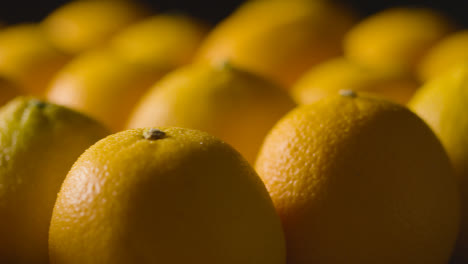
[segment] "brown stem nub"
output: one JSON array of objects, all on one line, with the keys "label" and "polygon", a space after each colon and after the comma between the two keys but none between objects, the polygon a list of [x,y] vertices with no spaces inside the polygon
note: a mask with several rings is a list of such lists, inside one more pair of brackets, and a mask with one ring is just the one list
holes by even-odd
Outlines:
[{"label": "brown stem nub", "polygon": [[166,133],[158,129],[152,128],[147,130],[143,133],[144,138],[150,140],[154,140],[161,139],[165,137]]},{"label": "brown stem nub", "polygon": [[341,96],[354,98],[357,97],[356,91],[355,93],[353,90],[340,90],[339,93]]},{"label": "brown stem nub", "polygon": [[36,99],[32,99],[30,102],[31,105],[36,107],[40,109],[45,108],[47,104],[46,102]]}]

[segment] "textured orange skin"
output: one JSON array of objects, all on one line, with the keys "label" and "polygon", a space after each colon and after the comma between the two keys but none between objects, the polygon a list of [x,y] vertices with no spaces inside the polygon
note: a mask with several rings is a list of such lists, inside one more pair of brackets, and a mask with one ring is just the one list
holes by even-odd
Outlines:
[{"label": "textured orange skin", "polygon": [[2,148],[0,154],[0,263],[48,263],[48,230],[53,207],[61,184],[73,163],[85,149],[108,134],[107,130],[95,121],[78,113],[62,107],[38,101],[34,99],[20,97],[5,105],[0,111],[0,144]]},{"label": "textured orange skin", "polygon": [[245,69],[275,81],[287,88],[304,72],[317,63],[340,54],[342,37],[353,24],[355,20],[353,12],[329,1],[291,0],[259,0],[255,1],[247,1],[233,14],[218,25],[207,38],[202,46],[198,57],[203,60],[219,61],[228,60]]},{"label": "textured orange skin", "polygon": [[468,30],[462,30],[447,36],[441,40],[429,50],[420,63],[418,67],[419,78],[423,81],[427,81],[461,64],[468,60],[468,51],[466,48],[468,45]]},{"label": "textured orange skin", "polygon": [[458,232],[460,208],[458,191],[453,171],[448,158],[437,138],[423,122],[404,107],[384,100],[361,96],[333,96],[310,105],[298,107],[280,120],[266,138],[256,164],[257,171],[264,181],[281,218],[285,232],[289,264],[323,263],[344,264],[417,264],[442,264],[448,262]]},{"label": "textured orange skin", "polygon": [[345,54],[348,58],[366,66],[385,72],[400,74],[414,74],[416,70],[417,65],[429,48],[442,38],[453,30],[453,27],[446,18],[442,16],[434,10],[421,8],[402,8],[391,8],[375,14],[365,19],[352,28],[345,37],[344,42],[344,46]]},{"label": "textured orange skin", "polygon": [[456,257],[464,261],[460,263],[468,263],[468,141],[466,136],[468,132],[468,119],[466,114],[466,110],[468,105],[468,66],[466,63],[457,66],[435,78],[429,81],[416,93],[414,98],[409,103],[409,107],[429,124],[443,144],[451,160],[456,172],[462,195],[462,220],[457,249],[455,253]]},{"label": "textured orange skin", "polygon": [[214,264],[285,264],[285,246],[280,222],[264,185],[251,166],[235,151],[228,145],[209,135],[198,131],[178,128],[160,128],[166,134],[161,138],[147,139],[144,135],[149,129],[128,130],[110,136],[100,141],[86,151],[75,164],[63,184],[56,203],[51,223],[49,244],[51,264],[102,263],[125,264],[129,263]]},{"label": "textured orange skin", "polygon": [[69,59],[69,57],[61,53],[52,46],[46,39],[40,27],[34,24],[20,24],[0,29],[0,74],[17,83],[30,95],[38,96],[42,96],[49,82],[53,76]]},{"label": "textured orange skin", "polygon": [[419,86],[418,82],[406,76],[395,76],[382,74],[366,67],[364,67],[345,58],[339,57],[325,62],[314,67],[303,75],[295,84],[290,93],[298,104],[309,104],[317,101],[327,96],[334,95],[341,90],[352,90],[358,92],[365,92],[381,96],[402,104],[406,104]]},{"label": "textured orange skin", "polygon": [[170,126],[185,127],[205,131],[226,141],[239,151],[247,160],[253,164],[259,148],[265,136],[277,120],[294,107],[295,103],[284,90],[263,79],[229,65],[194,64],[190,66],[177,70],[165,77],[148,91],[136,107],[128,122],[128,128],[159,126]]},{"label": "textured orange skin", "polygon": [[167,71],[164,70],[141,67],[130,63],[121,58],[115,53],[105,50],[96,50],[81,54],[64,67],[55,77],[52,81],[49,88],[46,92],[47,99],[55,103],[66,106],[84,113],[102,122],[113,131],[118,131],[122,129],[132,109],[147,89]]},{"label": "textured orange skin", "polygon": [[121,0],[82,0],[78,1],[72,1],[63,5],[48,15],[41,24],[50,41],[59,49],[68,54],[75,55],[86,50],[98,47],[106,42],[116,33],[123,28],[147,16],[147,11],[133,1]]}]

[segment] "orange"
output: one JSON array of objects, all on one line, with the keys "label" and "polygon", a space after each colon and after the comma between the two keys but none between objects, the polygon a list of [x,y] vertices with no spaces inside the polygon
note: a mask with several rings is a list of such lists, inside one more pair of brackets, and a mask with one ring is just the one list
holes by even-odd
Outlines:
[{"label": "orange", "polygon": [[107,130],[94,120],[68,109],[31,98],[20,97],[15,99],[0,109],[0,143],[2,147],[0,156],[0,263],[48,263],[48,229],[57,193],[67,173],[74,162],[84,150],[101,138],[107,135]]},{"label": "orange", "polygon": [[222,22],[211,32],[202,46],[198,55],[199,59],[217,62],[227,60],[240,67],[275,81],[287,88],[303,73],[312,66],[326,59],[340,54],[342,37],[355,21],[353,12],[337,4],[324,0],[311,1],[307,0],[257,0],[253,1],[247,1],[236,11]]},{"label": "orange", "polygon": [[62,51],[71,54],[75,54],[102,44],[110,38],[121,29],[130,24],[146,16],[147,12],[143,7],[138,5],[134,2],[125,0],[76,0],[67,3],[50,13],[41,24],[51,42]]},{"label": "orange", "polygon": [[426,81],[433,78],[468,60],[468,49],[465,48],[468,46],[468,30],[462,30],[464,31],[459,31],[447,36],[430,49],[424,57],[418,67],[420,79]]},{"label": "orange", "polygon": [[192,58],[200,43],[203,39],[208,29],[206,25],[195,19],[185,15],[168,13],[153,16],[132,25],[123,30],[114,37],[110,43],[111,48],[122,57],[132,63],[144,65],[147,67],[172,69],[191,62]]},{"label": "orange", "polygon": [[102,122],[114,131],[121,130],[132,109],[138,100],[151,85],[162,76],[165,71],[156,69],[150,69],[133,64],[126,61],[113,52],[106,50],[94,50],[82,54],[74,59],[61,70],[52,81],[47,92],[47,99],[55,103],[69,107],[84,113]]},{"label": "orange", "polygon": [[266,138],[256,163],[257,171],[264,181],[282,221],[286,237],[288,264],[325,263],[342,264],[435,264],[448,263],[458,233],[460,209],[459,193],[451,164],[441,144],[428,126],[405,107],[382,99],[358,95],[352,91],[346,90],[341,92],[341,96],[332,96],[312,104],[298,107],[279,121]]},{"label": "orange", "polygon": [[218,65],[199,63],[182,68],[171,73],[155,84],[144,96],[138,104],[129,119],[128,128],[160,126],[176,126],[196,129],[205,131],[226,141],[239,151],[249,162],[253,162],[264,136],[278,119],[296,105],[283,89],[255,75],[243,71],[228,63]]},{"label": "orange", "polygon": [[404,74],[413,74],[418,63],[428,49],[447,34],[453,30],[453,27],[447,19],[437,12],[431,9],[419,8],[400,7],[387,9],[367,17],[351,29],[346,36],[344,43],[345,55],[349,58],[363,65],[385,72]]},{"label": "orange", "polygon": [[23,94],[22,88],[21,90],[18,85],[0,76],[0,106],[2,106],[9,101],[18,96]]},{"label": "orange", "polygon": [[329,60],[314,67],[307,72],[296,82],[291,91],[293,98],[300,104],[309,104],[319,100],[327,96],[334,95],[340,90],[345,89],[376,94],[402,104],[406,103],[411,97],[415,90],[419,88],[419,84],[411,78],[403,76],[384,74],[360,65],[342,57]]},{"label": "orange", "polygon": [[34,24],[21,24],[0,29],[0,75],[4,76],[14,81],[24,88],[27,93],[38,96],[41,96],[51,78],[66,62],[68,58],[53,47],[46,39],[40,28]]},{"label": "orange", "polygon": [[458,178],[462,194],[462,202],[463,208],[461,232],[456,253],[457,257],[463,260],[463,263],[468,261],[468,142],[466,138],[468,131],[468,118],[466,114],[468,107],[468,64],[461,64],[450,70],[429,81],[416,93],[414,98],[409,103],[410,108],[414,111],[426,121],[436,133],[443,144],[450,157]]},{"label": "orange", "polygon": [[62,186],[54,210],[50,228],[49,248],[51,263],[59,264],[64,263],[107,263],[120,264],[134,263],[253,264],[285,264],[285,246],[280,222],[264,185],[252,167],[230,146],[210,135],[197,131],[179,128],[153,128],[123,131],[103,139],[87,150],[74,165]]}]

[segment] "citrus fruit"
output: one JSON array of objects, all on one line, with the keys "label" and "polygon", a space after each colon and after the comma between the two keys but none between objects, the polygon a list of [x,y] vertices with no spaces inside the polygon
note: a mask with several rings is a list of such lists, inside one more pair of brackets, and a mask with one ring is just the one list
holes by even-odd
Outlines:
[{"label": "citrus fruit", "polygon": [[23,94],[24,92],[23,90],[19,88],[19,86],[11,81],[6,79],[6,78],[0,76],[0,106],[2,106],[9,101],[18,96]]},{"label": "citrus fruit", "polygon": [[107,131],[98,123],[80,114],[65,108],[30,98],[18,97],[0,109],[0,143],[2,147],[0,155],[0,263],[48,263],[48,229],[56,196],[61,184],[72,165],[82,152],[101,138],[107,135]]},{"label": "citrus fruit", "polygon": [[416,81],[408,77],[385,74],[379,72],[360,65],[342,57],[329,60],[314,67],[307,72],[296,82],[291,91],[293,98],[300,104],[310,104],[327,96],[334,95],[343,89],[366,92],[382,96],[399,103],[406,103],[410,98],[419,85]]},{"label": "citrus fruit", "polygon": [[67,3],[55,10],[47,16],[41,24],[49,39],[57,47],[63,51],[70,54],[75,54],[102,44],[106,41],[122,28],[145,17],[148,13],[144,8],[131,1],[121,0],[75,0]]},{"label": "citrus fruit", "polygon": [[264,185],[252,167],[230,146],[210,135],[197,131],[179,128],[125,130],[100,141],[86,151],[73,166],[62,186],[54,210],[50,228],[49,249],[52,263],[123,263],[149,263],[258,264],[285,264],[284,240],[280,222]]},{"label": "citrus fruit", "polygon": [[119,33],[111,40],[110,45],[120,56],[135,64],[141,64],[150,67],[168,69],[173,69],[182,65],[189,63],[208,29],[204,24],[197,20],[188,16],[179,14],[159,14],[131,25]]},{"label": "citrus fruit", "polygon": [[0,29],[0,75],[4,76],[18,83],[27,93],[38,96],[41,96],[48,83],[57,70],[61,68],[69,58],[62,54],[53,47],[46,39],[40,28],[34,24],[19,24]]},{"label": "citrus fruit", "polygon": [[101,49],[86,52],[77,57],[64,67],[53,79],[47,92],[47,99],[55,103],[69,107],[84,113],[100,121],[108,126],[111,130],[116,131],[120,130],[123,126],[131,110],[143,94],[164,72],[156,69],[150,69],[129,63],[111,51]]},{"label": "citrus fruit", "polygon": [[445,37],[429,50],[422,60],[419,66],[419,75],[421,80],[426,81],[468,60],[468,49],[465,48],[468,46],[468,30],[464,30],[456,32]]},{"label": "citrus fruit", "polygon": [[278,0],[257,0],[255,1],[247,1],[236,11],[222,22],[208,35],[207,40],[203,43],[198,56],[201,60],[208,60],[217,62],[227,60],[247,70],[264,76],[281,84],[287,89],[305,70],[325,59],[341,54],[341,41],[343,36],[355,21],[352,11],[329,1],[292,0],[288,1]]},{"label": "citrus fruit", "polygon": [[448,157],[438,139],[425,123],[405,107],[383,99],[360,95],[346,89],[338,96],[332,96],[309,105],[301,106],[290,112],[277,123],[266,138],[256,163],[257,171],[264,181],[282,221],[286,239],[288,263],[295,264],[317,263],[350,264],[396,264],[439,264],[448,262],[456,239],[459,225],[459,194],[453,170]]},{"label": "citrus fruit", "polygon": [[255,75],[243,71],[228,63],[218,65],[205,63],[199,63],[182,68],[171,73],[155,84],[143,97],[137,105],[130,117],[128,123],[128,128],[160,126],[173,126],[191,128],[205,131],[226,141],[239,151],[249,162],[253,162],[264,136],[278,119],[296,105],[283,89]]},{"label": "citrus fruit", "polygon": [[372,15],[354,26],[346,35],[344,42],[345,55],[349,58],[361,64],[381,71],[402,74],[410,74],[414,73],[416,65],[428,49],[453,29],[448,19],[444,17],[434,10],[423,8],[400,7],[387,9]]},{"label": "citrus fruit", "polygon": [[410,108],[427,122],[439,137],[450,157],[458,178],[462,195],[463,212],[462,216],[461,233],[459,238],[458,247],[456,254],[467,263],[468,259],[468,142],[466,138],[468,131],[468,117],[465,115],[468,108],[468,65],[462,64],[426,83],[409,103]]}]

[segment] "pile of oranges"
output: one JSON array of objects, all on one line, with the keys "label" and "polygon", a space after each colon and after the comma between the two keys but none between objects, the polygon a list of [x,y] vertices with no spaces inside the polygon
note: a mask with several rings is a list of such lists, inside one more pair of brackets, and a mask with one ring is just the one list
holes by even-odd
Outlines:
[{"label": "pile of oranges", "polygon": [[136,2],[121,0],[74,0],[58,8],[39,23],[8,25],[0,29],[0,263],[115,264],[126,263],[205,264],[468,264],[468,138],[468,62],[468,33],[434,9],[395,6],[362,19],[350,8],[329,0],[249,0],[217,25],[211,26],[198,19],[179,13],[152,13]]}]

